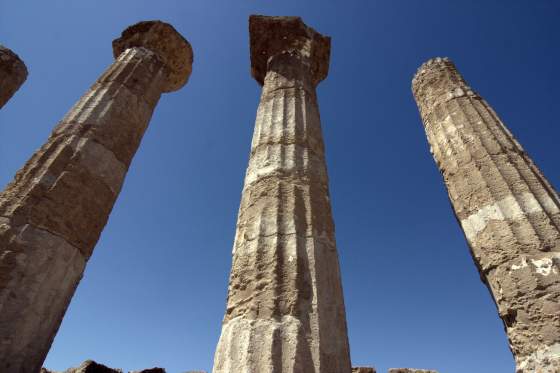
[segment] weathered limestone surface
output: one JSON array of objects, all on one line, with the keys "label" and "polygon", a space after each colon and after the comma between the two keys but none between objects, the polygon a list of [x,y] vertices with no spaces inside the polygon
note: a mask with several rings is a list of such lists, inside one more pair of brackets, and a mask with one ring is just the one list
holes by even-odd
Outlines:
[{"label": "weathered limestone surface", "polygon": [[19,57],[19,56],[9,49],[1,45],[0,46],[0,109],[4,106],[26,80],[28,75],[27,69],[23,61]]},{"label": "weathered limestone surface", "polygon": [[438,373],[437,371],[433,370],[414,369],[408,368],[393,368],[389,369],[388,373]]},{"label": "weathered limestone surface", "polygon": [[559,373],[560,368],[560,199],[555,191],[489,105],[467,85],[450,60],[438,58],[424,63],[413,80],[413,92],[419,107],[434,158],[443,176],[456,217],[461,225],[482,278],[493,296],[504,324],[519,373]]},{"label": "weathered limestone surface", "polygon": [[175,90],[185,83],[191,70],[192,52],[189,44],[169,25],[158,21],[140,23],[128,29],[113,43],[116,60],[75,105],[53,131],[46,143],[32,157],[0,195],[0,331],[0,372],[21,373],[38,372],[51,344],[73,294],[82,276],[86,264],[105,224],[121,188],[125,175],[162,92]]},{"label": "weathered limestone surface", "polygon": [[350,373],[351,369],[343,297],[328,188],[328,181],[315,86],[328,74],[330,39],[319,34],[304,24],[300,18],[251,16],[250,23],[252,73],[255,79],[264,85],[257,115],[250,157],[239,212],[226,310],[222,332],[216,351],[213,373],[281,372],[290,373]]},{"label": "weathered limestone surface", "polygon": [[352,369],[352,373],[376,373],[376,369],[372,367],[353,367]]}]

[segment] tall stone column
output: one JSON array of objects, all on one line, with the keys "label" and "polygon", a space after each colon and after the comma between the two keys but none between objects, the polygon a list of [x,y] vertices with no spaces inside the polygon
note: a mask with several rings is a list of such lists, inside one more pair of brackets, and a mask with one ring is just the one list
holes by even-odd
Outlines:
[{"label": "tall stone column", "polygon": [[126,172],[142,138],[161,93],[175,91],[185,84],[191,72],[192,52],[190,45],[172,26],[158,21],[139,23],[126,29],[120,38],[113,42],[115,61],[101,76],[56,127],[47,141],[31,158],[0,195],[0,372],[30,373],[39,371],[86,265],[120,191]]},{"label": "tall stone column", "polygon": [[27,69],[23,61],[19,57],[19,56],[9,49],[1,45],[0,46],[0,109],[4,106],[26,80],[28,73]]},{"label": "tall stone column", "polygon": [[489,288],[504,324],[519,373],[560,373],[560,199],[555,191],[489,105],[467,85],[450,60],[437,58],[422,65],[415,76],[412,86],[434,158],[443,176],[455,214],[463,230],[482,279]]},{"label": "tall stone column", "polygon": [[226,312],[214,362],[213,373],[320,373],[350,373],[351,369],[342,289],[328,189],[328,181],[315,86],[328,75],[330,38],[320,35],[296,17],[278,17],[250,16],[250,33],[252,76],[263,86],[238,218],[229,286]]}]

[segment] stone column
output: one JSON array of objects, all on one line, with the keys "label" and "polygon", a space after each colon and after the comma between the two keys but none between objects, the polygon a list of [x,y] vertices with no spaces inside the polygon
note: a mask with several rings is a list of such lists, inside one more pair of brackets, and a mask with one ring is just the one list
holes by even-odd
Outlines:
[{"label": "stone column", "polygon": [[104,227],[123,183],[126,172],[142,138],[161,93],[177,90],[185,84],[191,72],[192,52],[190,45],[172,26],[158,21],[139,23],[125,30],[120,38],[113,42],[115,61],[101,76],[56,127],[47,141],[31,158],[0,195],[0,331],[0,371],[14,373],[38,372],[56,333],[73,294],[82,276],[85,266]]},{"label": "stone column", "polygon": [[343,298],[328,188],[328,181],[318,106],[315,90],[316,85],[327,76],[330,50],[330,38],[320,35],[296,17],[278,17],[250,16],[250,34],[252,75],[263,87],[239,212],[227,301],[227,308],[214,362],[213,373],[297,373],[350,373],[351,369]]},{"label": "stone column", "polygon": [[517,372],[558,373],[560,368],[560,199],[555,191],[489,105],[467,85],[450,60],[438,58],[429,61],[420,67],[413,81],[412,87],[421,115],[434,158],[443,176],[455,214],[463,230],[482,279],[489,288],[504,324],[517,365]]},{"label": "stone column", "polygon": [[2,108],[10,99],[25,81],[27,79],[28,71],[23,61],[13,52],[9,49],[1,45],[0,46],[0,108]]}]

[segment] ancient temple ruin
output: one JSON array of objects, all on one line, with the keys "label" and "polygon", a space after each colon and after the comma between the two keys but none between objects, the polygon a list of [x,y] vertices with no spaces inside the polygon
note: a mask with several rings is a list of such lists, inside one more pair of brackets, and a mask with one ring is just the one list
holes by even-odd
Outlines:
[{"label": "ancient temple ruin", "polygon": [[159,22],[140,22],[125,30],[120,38],[113,42],[115,61],[100,77],[55,128],[47,141],[30,159],[0,195],[0,331],[0,372],[13,373],[33,373],[39,371],[89,259],[119,193],[126,173],[161,94],[177,90],[185,84],[191,72],[192,52],[190,45],[172,26]]},{"label": "ancient temple ruin", "polygon": [[413,80],[412,89],[419,108],[433,156],[443,176],[454,212],[462,228],[481,276],[492,295],[504,324],[517,365],[517,373],[560,373],[560,200],[556,192],[511,133],[484,99],[470,88],[449,59],[435,58],[422,65]]},{"label": "ancient temple ruin", "polygon": [[[226,308],[212,373],[376,373],[372,367],[351,367],[345,312],[316,88],[329,74],[330,38],[316,32],[297,17],[250,16],[251,73],[262,89],[238,216]],[[192,71],[193,54],[191,46],[171,25],[156,20],[129,26],[113,44],[115,60],[53,130],[46,143],[28,161],[0,196],[0,373],[51,372],[40,369],[122,186],[127,172],[162,93],[176,91],[186,84]],[[422,65],[413,79],[412,87],[432,152],[446,184],[453,210],[463,230],[476,265],[497,306],[516,361],[517,373],[560,373],[560,197],[484,99],[472,90],[449,59],[435,58]],[[15,53],[0,45],[0,108],[12,97],[27,78],[27,67]],[[123,372],[89,360],[66,373]],[[431,370],[392,368],[388,373],[438,373]],[[150,368],[142,373],[164,373],[164,368]]]},{"label": "ancient temple ruin", "polygon": [[256,81],[263,85],[238,217],[226,311],[221,335],[215,355],[213,373],[258,372],[295,372],[350,373],[351,367],[344,305],[328,188],[328,181],[317,99],[315,88],[328,74],[331,40],[308,27],[298,17],[278,17],[250,16],[251,72]]}]

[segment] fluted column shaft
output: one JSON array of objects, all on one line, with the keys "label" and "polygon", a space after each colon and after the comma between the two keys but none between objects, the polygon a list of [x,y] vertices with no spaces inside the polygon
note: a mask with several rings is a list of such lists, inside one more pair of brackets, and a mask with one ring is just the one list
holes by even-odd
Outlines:
[{"label": "fluted column shaft", "polygon": [[558,373],[560,369],[560,198],[517,141],[491,108],[480,96],[471,90],[450,60],[437,58],[428,62],[420,68],[413,82],[413,91],[418,104],[433,156],[443,176],[455,214],[464,232],[476,264],[495,301],[504,324],[519,372]]},{"label": "fluted column shaft", "polygon": [[4,106],[26,80],[28,73],[27,69],[23,61],[19,57],[19,56],[9,49],[1,45],[0,46],[0,109]]},{"label": "fluted column shaft", "polygon": [[[141,46],[132,46],[123,51],[109,68],[74,106],[54,130],[46,143],[37,151],[0,195],[0,371],[14,373],[31,373],[39,371],[66,310],[122,186],[128,168],[162,92],[169,90],[170,69],[156,49],[148,49]],[[150,25],[144,24],[147,29],[137,30],[132,34],[153,37],[149,33],[150,27],[170,33],[175,32],[169,25],[156,22]]]},{"label": "fluted column shaft", "polygon": [[351,369],[343,298],[328,188],[328,181],[318,106],[309,61],[297,51],[291,50],[269,56],[263,89],[257,115],[250,156],[238,218],[226,312],[214,362],[214,373],[282,372],[305,373],[350,373]]}]

